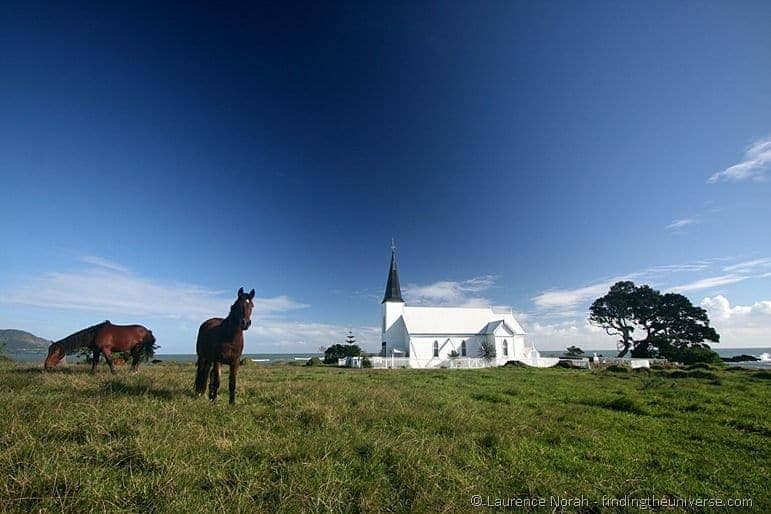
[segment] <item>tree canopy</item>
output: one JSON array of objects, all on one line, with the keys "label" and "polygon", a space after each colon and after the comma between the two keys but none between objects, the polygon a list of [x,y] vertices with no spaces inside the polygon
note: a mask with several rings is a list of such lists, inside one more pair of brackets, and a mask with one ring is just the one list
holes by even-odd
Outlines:
[{"label": "tree canopy", "polygon": [[346,344],[335,344],[326,349],[324,353],[324,362],[328,364],[331,363],[336,363],[339,358],[352,357],[360,356],[362,353],[360,347],[354,344],[350,345]]},{"label": "tree canopy", "polygon": [[[705,309],[693,305],[687,297],[676,293],[663,294],[647,285],[636,286],[632,281],[619,281],[612,286],[607,294],[595,300],[590,308],[589,322],[602,328],[610,335],[619,337],[618,345],[619,357],[626,355],[630,350],[633,357],[663,357],[682,361],[686,356],[690,358],[703,352],[694,352],[693,348],[710,349],[705,341],[719,342],[719,334],[709,324],[709,319]],[[635,333],[645,336],[635,339]]]}]

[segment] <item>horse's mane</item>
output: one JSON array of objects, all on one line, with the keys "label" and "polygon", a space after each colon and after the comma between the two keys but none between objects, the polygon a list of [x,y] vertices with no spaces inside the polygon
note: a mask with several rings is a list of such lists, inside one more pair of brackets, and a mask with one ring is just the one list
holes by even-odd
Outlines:
[{"label": "horse's mane", "polygon": [[110,322],[108,320],[103,322],[81,330],[66,337],[53,344],[60,344],[65,353],[68,353],[79,348],[90,345],[94,339],[94,335],[97,330]]}]

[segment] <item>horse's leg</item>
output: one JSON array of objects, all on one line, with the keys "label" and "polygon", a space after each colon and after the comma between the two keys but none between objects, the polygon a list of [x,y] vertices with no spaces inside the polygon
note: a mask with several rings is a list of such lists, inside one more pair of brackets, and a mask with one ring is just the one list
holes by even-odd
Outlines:
[{"label": "horse's leg", "polygon": [[236,381],[239,365],[239,363],[236,359],[235,363],[230,365],[229,384],[229,402],[232,406],[235,404],[236,390]]},{"label": "horse's leg", "polygon": [[100,357],[100,350],[97,348],[95,348],[93,353],[92,360],[92,364],[91,373],[96,373],[98,364]]},{"label": "horse's leg", "polygon": [[136,346],[131,352],[132,358],[131,373],[136,372],[140,361],[141,355],[141,346]]},{"label": "horse's leg", "polygon": [[197,364],[197,371],[195,385],[195,390],[198,395],[205,393],[209,371],[210,373],[211,362],[199,356]]},{"label": "horse's leg", "polygon": [[110,349],[104,348],[102,352],[109,366],[111,373],[115,374],[115,369],[113,360]]},{"label": "horse's leg", "polygon": [[221,362],[214,362],[212,367],[209,388],[209,398],[212,402],[216,402],[217,398],[218,391],[220,384],[221,366]]}]

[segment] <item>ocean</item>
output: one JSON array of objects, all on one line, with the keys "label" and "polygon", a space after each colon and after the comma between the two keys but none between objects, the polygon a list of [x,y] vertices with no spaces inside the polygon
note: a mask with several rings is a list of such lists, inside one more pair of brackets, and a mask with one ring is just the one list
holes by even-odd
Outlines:
[{"label": "ocean", "polygon": [[[731,357],[741,355],[750,355],[762,360],[754,361],[729,363],[731,365],[764,369],[771,369],[771,348],[712,348],[722,357]],[[259,364],[269,364],[277,362],[284,362],[298,360],[306,360],[314,356],[323,358],[323,353],[260,353],[244,354],[244,357],[257,360]],[[165,362],[196,362],[196,354],[159,354],[154,357]],[[42,363],[45,357],[45,353],[24,353],[12,354],[8,353],[9,357],[18,362],[37,362]],[[598,350],[586,350],[585,354],[589,356],[595,354],[608,357],[617,355],[613,349],[600,349]],[[557,357],[564,354],[564,351],[557,351],[545,350],[540,352],[542,357]],[[69,362],[74,362],[76,356],[68,356]]]},{"label": "ocean", "polygon": [[[711,348],[720,356],[726,358],[743,355],[749,355],[761,360],[759,361],[746,361],[727,363],[728,365],[762,369],[771,369],[771,347],[759,348],[716,348]],[[611,357],[615,357],[618,353],[612,349],[603,349],[599,350],[585,350],[585,356],[592,356],[595,352],[598,356]],[[546,350],[540,351],[541,357],[557,357],[564,355],[565,351],[555,351]]]}]

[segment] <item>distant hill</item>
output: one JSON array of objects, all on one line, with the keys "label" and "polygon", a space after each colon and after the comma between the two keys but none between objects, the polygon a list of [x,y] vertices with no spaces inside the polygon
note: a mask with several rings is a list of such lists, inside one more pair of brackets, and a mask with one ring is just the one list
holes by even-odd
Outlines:
[{"label": "distant hill", "polygon": [[13,329],[0,329],[0,345],[2,353],[8,355],[13,356],[19,354],[27,354],[46,353],[51,341],[39,337],[25,331]]}]

